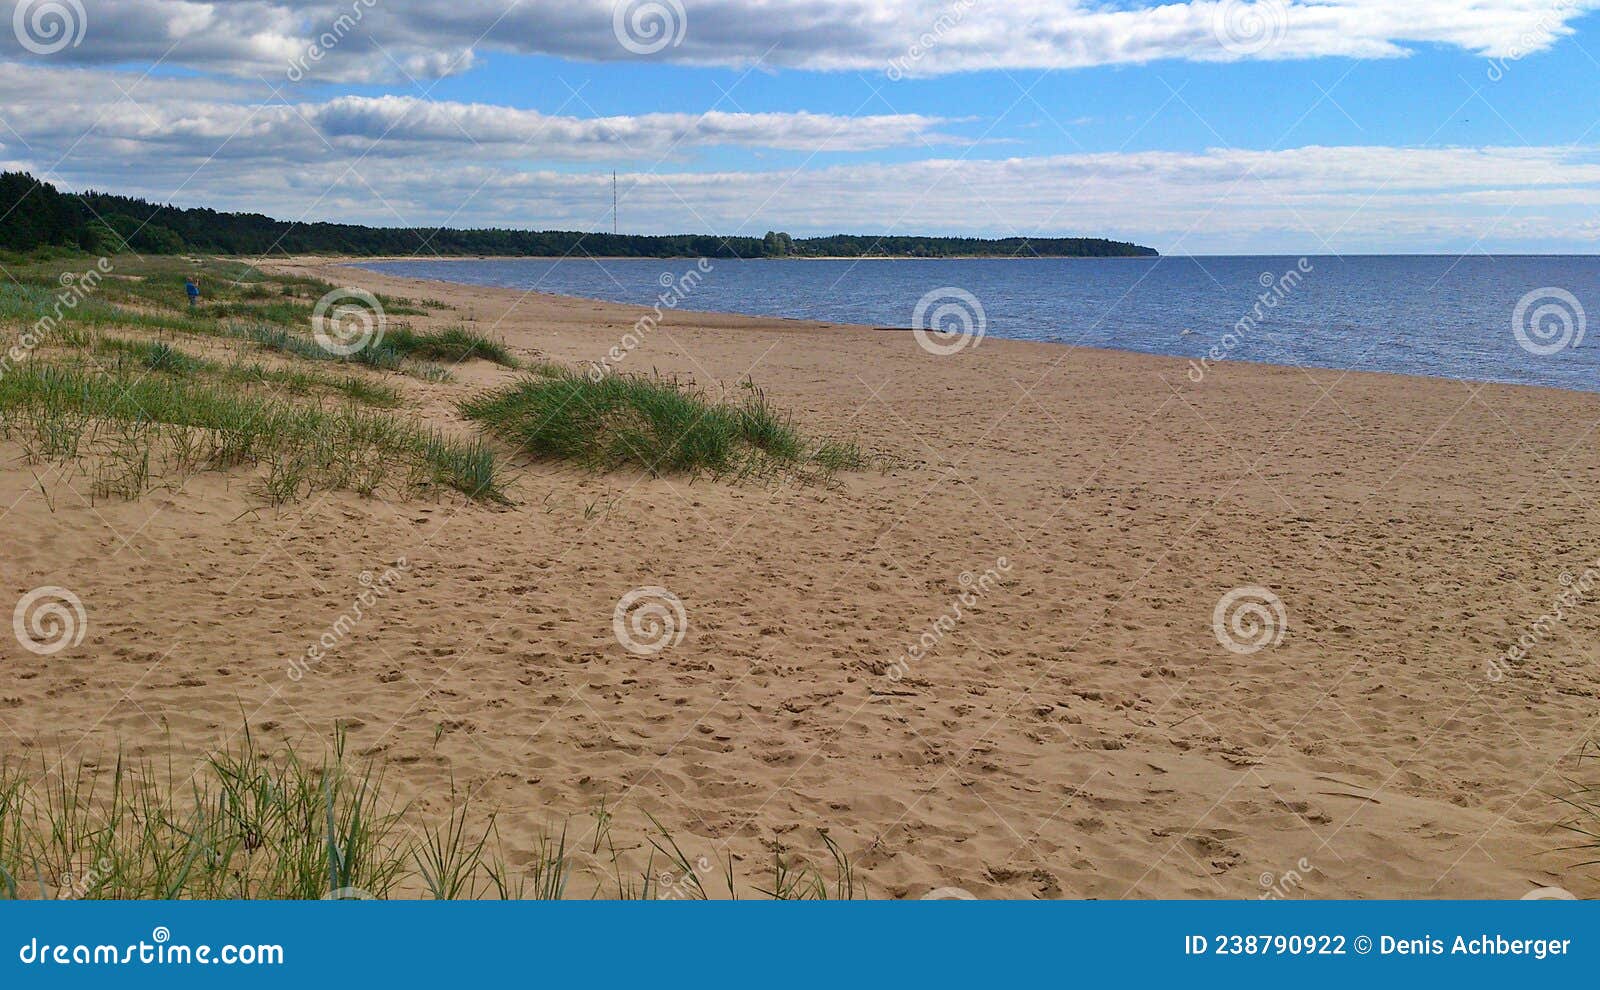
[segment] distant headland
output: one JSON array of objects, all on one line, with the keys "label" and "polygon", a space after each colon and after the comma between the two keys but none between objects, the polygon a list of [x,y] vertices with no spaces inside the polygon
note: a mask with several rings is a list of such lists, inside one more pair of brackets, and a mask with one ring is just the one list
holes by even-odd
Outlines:
[{"label": "distant headland", "polygon": [[969,237],[841,235],[799,238],[774,230],[761,237],[688,234],[641,235],[575,231],[385,227],[319,222],[289,222],[261,215],[154,204],[141,199],[101,192],[65,193],[25,172],[0,173],[0,250],[22,252],[53,248],[75,248],[102,254],[130,250],[151,254],[201,253],[249,256],[321,254],[352,256],[474,256],[558,256],[758,258],[1157,257],[1157,250],[1130,243],[1091,237],[1014,237],[991,239]]}]

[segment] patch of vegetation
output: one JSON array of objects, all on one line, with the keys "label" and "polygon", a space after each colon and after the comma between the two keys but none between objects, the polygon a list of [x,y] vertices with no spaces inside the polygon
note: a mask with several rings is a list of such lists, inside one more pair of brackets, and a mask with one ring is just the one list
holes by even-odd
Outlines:
[{"label": "patch of vegetation", "polygon": [[190,375],[212,365],[208,362],[187,353],[163,341],[138,341],[119,338],[101,338],[94,347],[98,353],[129,359],[145,369],[180,375]]},{"label": "patch of vegetation", "polygon": [[485,360],[511,368],[518,368],[518,361],[503,344],[460,326],[420,333],[407,327],[396,327],[383,336],[383,345],[406,357],[455,363],[474,358]]},{"label": "patch of vegetation", "polygon": [[[0,435],[19,440],[32,461],[93,458],[103,471],[145,465],[135,476],[148,480],[154,458],[176,473],[244,466],[266,466],[269,479],[264,489],[269,501],[280,502],[321,490],[344,489],[370,494],[384,484],[397,466],[409,471],[403,487],[443,486],[477,499],[502,500],[494,456],[479,442],[450,439],[395,418],[349,405],[332,409],[299,405],[166,375],[96,374],[82,369],[30,364],[0,378]],[[96,487],[102,495],[142,495],[143,485],[119,484]]]},{"label": "patch of vegetation", "polygon": [[737,478],[789,472],[812,478],[865,467],[869,460],[854,444],[808,441],[795,427],[790,416],[775,409],[760,390],[747,382],[739,402],[716,402],[700,390],[660,376],[612,375],[597,378],[544,364],[537,375],[462,403],[462,412],[489,432],[538,458],[574,461],[597,471],[636,466],[654,474],[682,473]]},{"label": "patch of vegetation", "polygon": [[391,408],[399,406],[402,398],[399,390],[389,385],[354,376],[340,377],[296,369],[268,368],[258,363],[240,363],[229,366],[223,373],[226,378],[244,383],[270,385],[295,394],[334,393],[364,405]]},{"label": "patch of vegetation", "polygon": [[[235,742],[193,764],[177,761],[170,751],[163,762],[127,758],[52,766],[42,754],[37,765],[0,764],[0,899],[339,899],[343,898],[558,899],[568,896],[570,879],[583,860],[598,870],[600,887],[585,895],[651,899],[698,899],[741,896],[731,855],[722,873],[726,893],[710,891],[709,858],[692,859],[653,817],[649,858],[638,873],[626,872],[611,833],[612,817],[602,806],[584,848],[569,846],[567,829],[540,835],[520,870],[509,867],[493,813],[482,814],[452,788],[444,813],[433,818],[393,804],[386,794],[384,768],[370,761],[351,766],[343,734],[314,762],[287,747],[280,753],[264,751],[246,726]],[[832,878],[775,846],[769,879],[752,887],[762,896],[790,899],[865,897],[848,856],[822,831],[821,841],[832,861]]]}]

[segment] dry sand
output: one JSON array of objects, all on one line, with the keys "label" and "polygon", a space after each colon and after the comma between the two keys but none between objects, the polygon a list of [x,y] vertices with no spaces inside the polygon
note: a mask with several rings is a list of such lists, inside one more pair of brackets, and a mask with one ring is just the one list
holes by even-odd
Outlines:
[{"label": "dry sand", "polygon": [[[637,852],[649,810],[695,855],[732,851],[751,875],[764,868],[774,840],[815,859],[821,825],[856,862],[873,896],[917,897],[942,886],[998,897],[1517,897],[1541,885],[1600,895],[1555,823],[1595,724],[1600,601],[1569,606],[1520,665],[1494,681],[1486,668],[1600,556],[1598,394],[1227,363],[1194,385],[1180,360],[991,339],[951,357],[930,356],[908,334],[686,312],[672,315],[620,367],[668,372],[711,388],[751,377],[813,433],[851,436],[903,466],[847,475],[831,491],[580,473],[560,466],[520,464],[509,510],[442,500],[393,504],[340,493],[277,510],[261,508],[243,478],[200,474],[175,491],[97,505],[6,455],[0,481],[6,590],[65,585],[84,600],[90,623],[82,645],[42,658],[0,636],[0,746],[100,755],[117,746],[202,753],[237,729],[242,713],[269,741],[313,742],[344,723],[356,748],[388,760],[391,781],[425,808],[442,808],[452,779],[497,807],[513,854],[528,855],[538,830],[571,814],[576,836],[603,799],[616,814],[616,841]],[[529,356],[588,363],[616,344],[642,311],[618,305],[391,278],[310,261],[282,266],[460,309],[410,321],[420,326],[468,320]],[[618,598],[645,585],[671,589],[686,609],[682,640],[649,657],[627,653],[612,630]],[[1213,628],[1213,606],[1239,586],[1266,586],[1283,600],[1283,640],[1249,655],[1224,650]],[[310,674],[292,681],[287,666],[352,609],[361,580],[404,556],[411,569]],[[431,419],[462,429],[453,401],[510,373],[476,362],[452,385],[403,385]],[[961,604],[963,581],[993,571],[974,603]]]}]

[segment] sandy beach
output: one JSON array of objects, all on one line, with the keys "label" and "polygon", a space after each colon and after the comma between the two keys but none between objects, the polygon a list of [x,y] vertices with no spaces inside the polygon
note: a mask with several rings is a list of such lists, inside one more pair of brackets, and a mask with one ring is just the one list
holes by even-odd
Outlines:
[{"label": "sandy beach", "polygon": [[[596,808],[608,809],[614,841],[644,868],[649,812],[693,855],[761,867],[775,845],[825,862],[819,827],[851,857],[872,897],[919,897],[944,888],[1003,898],[1514,898],[1550,885],[1593,898],[1600,885],[1565,847],[1563,796],[1597,776],[1578,754],[1599,729],[1594,647],[1600,628],[1600,520],[1589,515],[1600,483],[1600,394],[1224,362],[1195,383],[1182,360],[988,338],[953,355],[930,355],[907,333],[712,314],[670,313],[615,368],[672,375],[713,391],[752,380],[812,434],[854,439],[888,465],[817,487],[604,474],[518,460],[505,508],[450,497],[394,502],[342,492],[266,509],[239,479],[211,472],[135,501],[91,501],[7,454],[0,478],[7,546],[0,572],[14,596],[43,585],[70,586],[88,609],[84,642],[51,657],[33,656],[5,637],[0,723],[9,752],[204,753],[248,722],[267,741],[317,744],[342,725],[355,752],[385,761],[389,784],[423,809],[445,807],[452,786],[495,809],[513,863],[531,856],[539,833],[569,820],[580,891],[607,868],[586,856]],[[644,311],[630,306],[376,275],[322,258],[264,265],[450,307],[400,321],[424,328],[464,322],[527,357],[585,366],[618,345]],[[657,653],[630,653],[612,626],[618,600],[640,588],[664,588],[683,602],[683,623]],[[455,402],[518,373],[475,361],[448,383],[396,381],[427,421],[467,436]],[[1213,611],[1238,589],[1266,589],[1282,606],[1267,641],[1223,641]],[[311,669],[289,673],[375,577],[399,566],[389,591]],[[1536,641],[1512,664],[1500,659],[1523,636]]]}]

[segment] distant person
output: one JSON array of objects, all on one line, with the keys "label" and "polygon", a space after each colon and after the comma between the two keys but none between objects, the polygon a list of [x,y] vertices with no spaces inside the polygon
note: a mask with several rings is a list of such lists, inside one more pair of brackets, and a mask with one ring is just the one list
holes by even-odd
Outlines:
[{"label": "distant person", "polygon": [[185,282],[185,290],[190,306],[193,307],[197,305],[200,294],[197,276],[189,276]]}]

